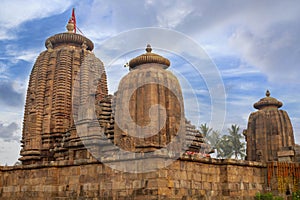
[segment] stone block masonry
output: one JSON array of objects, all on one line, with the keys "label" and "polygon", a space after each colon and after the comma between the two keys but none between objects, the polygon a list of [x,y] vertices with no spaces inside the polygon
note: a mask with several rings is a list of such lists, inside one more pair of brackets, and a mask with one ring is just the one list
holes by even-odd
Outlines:
[{"label": "stone block masonry", "polygon": [[267,169],[265,164],[259,162],[231,160],[220,160],[209,158],[200,158],[194,155],[186,155],[173,163],[169,166],[154,172],[144,173],[126,173],[114,170],[99,162],[95,161],[55,161],[48,164],[40,165],[28,165],[0,168],[0,199],[21,200],[31,199],[38,200],[85,199],[122,199],[126,200],[137,199],[183,199],[187,200],[192,199],[220,200],[233,199],[253,199],[256,193],[265,189],[266,185],[266,175]]}]

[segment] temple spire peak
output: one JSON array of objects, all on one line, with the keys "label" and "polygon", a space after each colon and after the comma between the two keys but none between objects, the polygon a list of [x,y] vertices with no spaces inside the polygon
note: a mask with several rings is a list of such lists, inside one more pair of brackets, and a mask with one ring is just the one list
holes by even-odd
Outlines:
[{"label": "temple spire peak", "polygon": [[72,13],[71,17],[68,22],[67,26],[66,26],[68,33],[76,33],[76,19],[75,14],[75,10],[73,7],[72,12]]},{"label": "temple spire peak", "polygon": [[147,49],[145,49],[147,53],[151,53],[152,51],[151,45],[149,44],[148,43],[146,48]]},{"label": "temple spire peak", "polygon": [[269,97],[270,95],[270,91],[268,89],[266,92],[266,96]]}]

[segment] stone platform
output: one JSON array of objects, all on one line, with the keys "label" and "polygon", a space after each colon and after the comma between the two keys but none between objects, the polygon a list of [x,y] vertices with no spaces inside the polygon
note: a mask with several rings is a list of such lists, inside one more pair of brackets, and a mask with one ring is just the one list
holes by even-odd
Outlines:
[{"label": "stone platform", "polygon": [[265,189],[267,168],[266,164],[258,162],[235,160],[230,159],[220,160],[209,158],[200,158],[195,155],[185,155],[167,167],[154,172],[142,173],[127,173],[114,170],[98,161],[88,161],[84,160],[68,161],[55,161],[48,164],[5,167],[0,167],[0,199],[22,200],[23,199],[45,200],[60,199],[125,199],[185,199],[205,199],[209,200],[228,199],[253,199],[256,193]]}]

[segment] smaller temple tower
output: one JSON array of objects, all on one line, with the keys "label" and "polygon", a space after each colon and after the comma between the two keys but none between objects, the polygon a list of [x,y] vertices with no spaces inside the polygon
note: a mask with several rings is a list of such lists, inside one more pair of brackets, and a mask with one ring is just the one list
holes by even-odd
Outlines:
[{"label": "smaller temple tower", "polygon": [[174,151],[178,152],[182,150],[182,141],[174,141],[180,140],[184,137],[175,137],[185,133],[185,122],[183,100],[181,89],[178,79],[170,71],[166,70],[170,65],[170,61],[162,56],[152,53],[152,48],[147,44],[146,53],[139,56],[133,59],[129,62],[129,67],[130,71],[121,81],[116,96],[114,136],[115,144],[125,150],[133,152],[151,152],[168,146],[172,140]]},{"label": "smaller temple tower", "polygon": [[243,131],[246,137],[247,143],[247,160],[254,161],[262,161],[266,162],[271,161],[293,161],[295,153],[293,149],[295,145],[292,125],[289,117],[286,111],[277,109],[284,105],[280,101],[270,96],[270,93],[267,89],[266,97],[261,99],[256,103],[254,104],[254,108],[258,109],[258,111],[251,113],[249,117],[247,130]]}]

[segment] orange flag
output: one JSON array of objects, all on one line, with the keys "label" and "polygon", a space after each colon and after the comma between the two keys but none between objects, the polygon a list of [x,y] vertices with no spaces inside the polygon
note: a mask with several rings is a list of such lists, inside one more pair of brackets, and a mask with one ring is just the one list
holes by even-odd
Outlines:
[{"label": "orange flag", "polygon": [[76,19],[75,14],[75,10],[73,7],[72,12],[72,18],[71,18],[74,24],[74,33],[76,33]]}]

